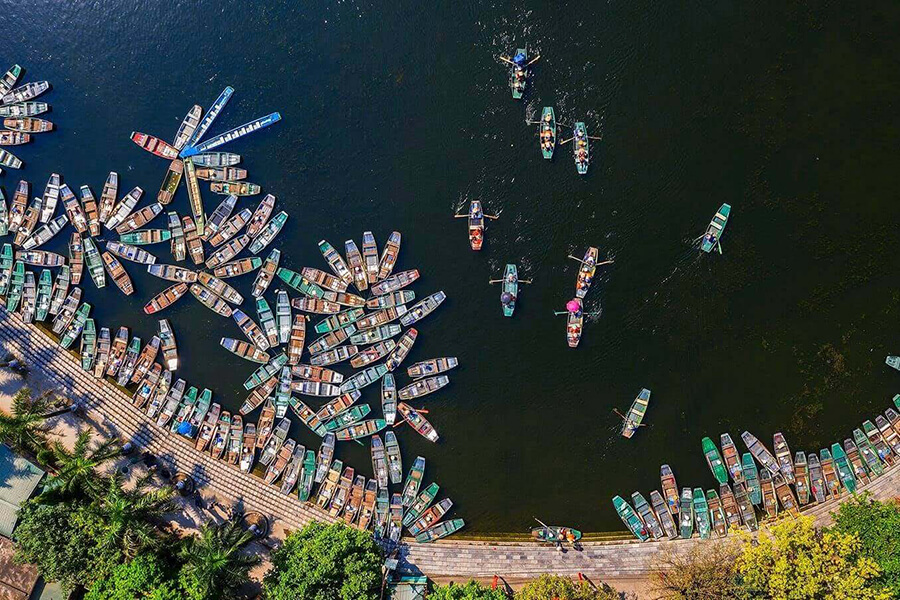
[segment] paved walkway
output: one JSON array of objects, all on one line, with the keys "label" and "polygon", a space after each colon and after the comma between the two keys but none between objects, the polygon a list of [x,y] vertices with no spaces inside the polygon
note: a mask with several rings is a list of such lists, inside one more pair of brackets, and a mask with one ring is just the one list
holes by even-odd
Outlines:
[{"label": "paved walkway", "polygon": [[[44,376],[71,398],[83,402],[87,408],[85,420],[104,435],[129,440],[152,452],[172,471],[189,472],[199,486],[219,497],[241,503],[246,509],[259,511],[289,529],[295,529],[312,520],[333,521],[331,517],[314,506],[299,502],[296,496],[284,496],[259,478],[196,451],[188,441],[157,426],[132,406],[130,397],[110,383],[96,379],[81,370],[79,361],[58,346],[55,340],[35,326],[25,324],[17,314],[10,314],[0,306],[0,341],[12,351],[24,357],[32,368],[44,370]],[[641,543],[635,540],[583,543],[579,550],[569,549],[561,552],[554,547],[525,542],[484,542],[449,539],[430,544],[404,544],[402,568],[442,579],[499,576],[511,579],[531,578],[546,573],[575,576],[580,572],[594,580],[641,577],[651,572],[665,551],[684,552],[703,542],[699,539]],[[863,488],[881,500],[900,496],[900,468],[896,467]],[[813,516],[819,526],[827,524],[839,501],[831,501],[805,509],[802,514]]]}]

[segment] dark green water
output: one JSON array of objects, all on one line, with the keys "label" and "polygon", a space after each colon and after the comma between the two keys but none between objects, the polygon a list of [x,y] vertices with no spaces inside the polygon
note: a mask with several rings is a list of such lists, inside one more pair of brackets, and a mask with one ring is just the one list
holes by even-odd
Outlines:
[{"label": "dark green water", "polygon": [[[883,365],[885,354],[900,352],[900,294],[896,285],[898,203],[898,4],[879,0],[863,8],[829,1],[815,9],[775,2],[660,3],[656,2],[478,3],[329,3],[293,8],[231,2],[134,3],[16,3],[0,0],[5,35],[0,63],[25,65],[28,80],[49,79],[56,132],[14,152],[28,163],[21,173],[40,194],[51,171],[60,172],[72,188],[88,183],[98,197],[108,170],[119,171],[121,189],[140,185],[154,199],[167,163],[137,149],[127,138],[133,129],[171,139],[184,113],[197,102],[206,108],[226,84],[237,92],[212,131],[217,133],[278,109],[283,123],[227,147],[292,217],[276,242],[286,267],[325,266],[314,244],[323,237],[337,246],[371,228],[381,244],[393,228],[404,233],[399,269],[420,268],[417,295],[444,289],[450,300],[419,327],[420,337],[408,361],[455,354],[462,364],[448,389],[424,401],[443,440],[437,446],[399,429],[406,462],[421,454],[428,459],[427,480],[437,480],[474,531],[523,531],[533,516],[590,530],[622,528],[608,499],[658,486],[658,466],[668,461],[682,486],[713,486],[700,451],[700,437],[749,429],[766,441],[782,429],[793,449],[811,451],[846,436],[853,425],[887,407],[900,379]],[[184,361],[177,375],[214,389],[217,399],[233,410],[245,396],[240,384],[253,368],[216,346],[221,335],[240,337],[237,327],[187,298],[165,313],[174,326]],[[615,258],[588,294],[587,310],[602,310],[576,351],[566,348],[563,322],[551,313],[572,296],[576,264],[565,257],[590,245]],[[533,130],[523,121],[552,103],[560,121],[585,120],[597,141],[589,176],[577,178],[567,145],[551,163],[541,160]],[[139,308],[166,284],[126,264],[138,292],[132,297],[84,285],[101,326],[127,325],[147,340],[156,326]],[[524,44],[542,56],[524,104],[511,101],[499,55]],[[450,217],[471,198],[482,198],[488,212],[501,212],[480,254],[469,251],[463,222]],[[523,290],[514,320],[501,317],[497,289],[485,283],[513,261],[536,282]],[[690,246],[722,201],[734,206],[722,256],[700,256]],[[613,407],[625,410],[641,386],[654,390],[646,427],[629,442],[619,437]],[[368,474],[368,449],[343,444],[337,455]],[[0,181],[10,197],[20,174],[7,172]],[[298,424],[292,434],[309,447],[315,438]],[[182,214],[189,212],[183,186],[174,206]],[[249,292],[251,276],[237,280],[240,291]],[[220,200],[205,192],[207,213]],[[47,248],[63,250],[63,234]],[[153,250],[168,262],[165,244]],[[363,398],[378,403],[371,388]]]}]

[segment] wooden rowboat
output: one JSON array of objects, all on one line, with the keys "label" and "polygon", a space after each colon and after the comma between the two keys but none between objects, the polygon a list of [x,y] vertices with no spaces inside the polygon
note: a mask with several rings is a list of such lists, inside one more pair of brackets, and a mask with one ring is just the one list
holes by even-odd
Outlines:
[{"label": "wooden rowboat", "polygon": [[573,153],[576,169],[579,175],[586,175],[590,164],[590,157],[589,138],[586,127],[585,122],[575,122],[573,129]]},{"label": "wooden rowboat", "polygon": [[440,437],[428,420],[412,407],[403,402],[399,402],[397,408],[402,417],[406,420],[415,431],[430,441],[437,442]]},{"label": "wooden rowboat", "polygon": [[232,310],[225,300],[207,288],[197,283],[193,283],[189,288],[192,294],[205,306],[214,312],[224,317],[228,317],[232,316]]},{"label": "wooden rowboat", "polygon": [[131,295],[134,291],[131,280],[127,272],[119,261],[108,252],[103,252],[101,255],[105,268],[109,273],[117,287],[126,295]]},{"label": "wooden rowboat", "polygon": [[544,159],[552,159],[557,140],[557,130],[555,114],[553,107],[543,107],[540,124],[540,148]]},{"label": "wooden rowboat", "polygon": [[382,252],[379,267],[378,279],[380,280],[389,277],[396,263],[399,254],[401,242],[401,234],[395,230],[389,237]]},{"label": "wooden rowboat", "polygon": [[255,298],[262,297],[273,281],[278,268],[281,252],[277,249],[273,249],[264,262],[262,267],[258,273],[253,285],[251,295]]},{"label": "wooden rowboat", "polygon": [[158,138],[139,132],[132,132],[130,137],[133,142],[143,149],[157,156],[171,160],[178,158],[178,151],[169,144]]},{"label": "wooden rowboat", "polygon": [[704,252],[709,253],[718,247],[720,254],[721,250],[720,240],[728,221],[731,208],[728,203],[722,205],[712,219],[707,229],[702,238],[700,249]]},{"label": "wooden rowboat", "polygon": [[621,435],[626,438],[631,438],[638,429],[642,422],[649,403],[651,391],[643,387],[636,397],[623,421]]},{"label": "wooden rowboat", "polygon": [[484,216],[481,202],[473,199],[470,203],[470,207],[468,215],[468,233],[471,249],[474,251],[480,251],[482,247],[484,239]]},{"label": "wooden rowboat", "polygon": [[221,279],[236,277],[247,274],[260,267],[262,263],[262,259],[256,256],[236,260],[223,264],[213,269],[213,274]]}]

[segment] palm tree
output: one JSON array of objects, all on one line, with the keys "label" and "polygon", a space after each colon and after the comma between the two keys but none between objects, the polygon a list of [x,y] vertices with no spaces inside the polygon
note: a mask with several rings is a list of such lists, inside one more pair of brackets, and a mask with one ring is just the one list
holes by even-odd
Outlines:
[{"label": "palm tree", "polygon": [[98,495],[106,485],[106,478],[97,471],[103,464],[119,455],[122,450],[117,439],[109,439],[101,442],[94,447],[90,446],[93,435],[90,430],[82,430],[78,435],[73,450],[70,451],[59,442],[55,442],[52,447],[53,461],[57,472],[46,484],[42,496],[71,496],[81,494],[91,497]]},{"label": "palm tree", "polygon": [[189,587],[197,592],[194,597],[209,598],[235,597],[237,590],[249,580],[249,570],[260,563],[260,558],[246,553],[246,547],[254,538],[254,534],[241,527],[242,514],[237,514],[222,524],[206,523],[201,527],[199,535],[195,535],[182,548],[180,556],[183,562],[182,573],[183,584],[189,581]]},{"label": "palm tree", "polygon": [[43,423],[49,402],[46,397],[32,398],[31,392],[28,387],[22,387],[13,398],[11,414],[0,411],[0,440],[4,441],[15,450],[36,455],[42,463],[46,463],[47,453],[47,426]]},{"label": "palm tree", "polygon": [[163,516],[175,510],[172,488],[148,489],[152,474],[139,479],[133,489],[124,489],[121,475],[117,474],[109,478],[105,490],[95,498],[92,508],[104,524],[101,544],[108,548],[120,551],[128,559],[133,558],[145,549],[158,547],[164,539],[160,532],[159,526],[163,520]]}]

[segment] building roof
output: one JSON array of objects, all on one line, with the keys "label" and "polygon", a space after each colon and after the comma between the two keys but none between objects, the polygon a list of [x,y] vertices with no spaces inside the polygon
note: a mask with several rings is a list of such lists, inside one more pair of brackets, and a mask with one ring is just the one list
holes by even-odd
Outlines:
[{"label": "building roof", "polygon": [[394,581],[388,584],[388,598],[391,600],[424,600],[427,589],[427,578],[423,576],[418,577],[414,576],[401,576],[398,581]]},{"label": "building roof", "polygon": [[5,445],[0,445],[0,535],[10,537],[17,521],[17,512],[19,508],[32,494],[44,475],[44,471],[25,459],[15,454]]},{"label": "building roof", "polygon": [[27,565],[17,564],[13,562],[14,551],[12,542],[8,538],[0,536],[0,600],[27,600],[38,578],[38,569],[33,565]]}]

